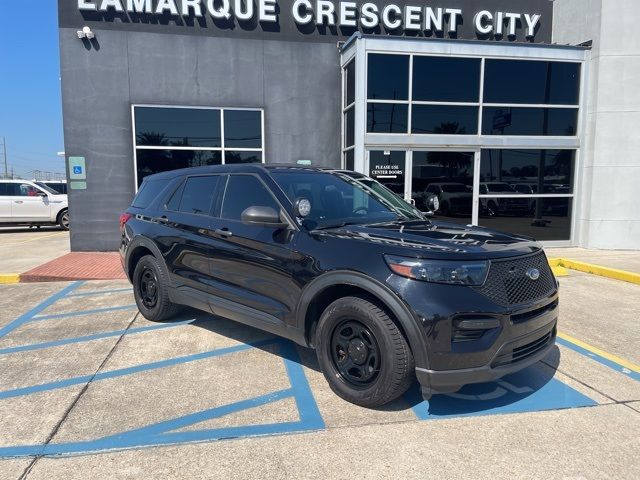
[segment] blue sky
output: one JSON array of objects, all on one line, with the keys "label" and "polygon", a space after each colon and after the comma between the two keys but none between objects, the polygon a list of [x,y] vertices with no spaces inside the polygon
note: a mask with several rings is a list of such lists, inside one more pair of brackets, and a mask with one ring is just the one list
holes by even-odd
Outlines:
[{"label": "blue sky", "polygon": [[[8,14],[16,8],[7,6],[17,0],[0,0],[3,7],[0,20],[0,143],[6,137],[9,168],[13,167],[16,173],[23,177],[31,177],[34,169],[64,173],[64,160],[55,154],[64,149],[62,127],[57,18],[57,2],[53,0],[38,0],[28,3],[28,13]],[[4,160],[0,146],[0,173],[4,173]]]}]

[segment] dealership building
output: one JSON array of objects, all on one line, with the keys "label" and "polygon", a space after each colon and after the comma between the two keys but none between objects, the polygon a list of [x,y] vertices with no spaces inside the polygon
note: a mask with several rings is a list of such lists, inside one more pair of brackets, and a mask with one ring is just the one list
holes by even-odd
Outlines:
[{"label": "dealership building", "polygon": [[611,249],[640,249],[640,209],[636,207],[640,170],[640,37],[634,32],[640,16],[638,0],[383,0],[361,1],[319,0],[59,0],[59,25],[65,150],[68,164],[72,251],[113,250],[119,246],[118,215],[126,208],[145,176],[161,171],[192,166],[238,163],[286,163],[351,169],[370,175],[422,209],[435,195],[441,204],[435,219],[489,227],[533,237],[548,245]]}]

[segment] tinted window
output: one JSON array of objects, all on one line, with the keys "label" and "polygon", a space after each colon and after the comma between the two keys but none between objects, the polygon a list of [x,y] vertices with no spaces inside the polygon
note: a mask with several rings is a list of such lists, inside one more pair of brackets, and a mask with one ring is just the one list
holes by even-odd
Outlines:
[{"label": "tinted window", "polygon": [[354,112],[356,107],[352,107],[344,114],[345,130],[345,147],[354,145],[355,116]]},{"label": "tinted window", "polygon": [[0,196],[12,196],[14,191],[11,183],[0,183]]},{"label": "tinted window", "polygon": [[224,126],[225,148],[261,148],[261,111],[239,110],[224,110]]},{"label": "tinted window", "polygon": [[183,191],[180,203],[179,211],[187,213],[208,215],[211,211],[212,203],[217,186],[220,180],[220,176],[214,175],[208,176],[200,176],[187,178]]},{"label": "tinted window", "polygon": [[351,61],[345,68],[345,106],[349,105],[355,101],[355,61]]},{"label": "tinted window", "polygon": [[157,196],[167,185],[169,181],[168,179],[160,179],[158,180],[152,180],[144,182],[140,190],[139,190],[132,203],[132,207],[143,208],[148,207]]},{"label": "tinted window", "polygon": [[580,65],[576,63],[514,60],[504,60],[486,59],[485,64],[484,87],[484,102],[489,103],[512,103],[577,105],[579,99]]},{"label": "tinted window", "polygon": [[400,196],[404,197],[404,184],[405,176],[406,156],[404,151],[383,151],[377,150],[369,152],[369,176],[386,186],[389,189]]},{"label": "tinted window", "polygon": [[179,186],[172,195],[168,202],[165,205],[165,209],[173,211],[178,211],[184,188],[186,182],[182,181]]},{"label": "tinted window", "polygon": [[405,55],[369,54],[368,59],[367,84],[367,99],[373,99],[398,100],[408,100],[409,57]]},{"label": "tinted window", "polygon": [[262,156],[261,152],[249,151],[242,152],[234,151],[225,151],[225,164],[252,163],[262,163]]},{"label": "tinted window", "polygon": [[477,102],[479,95],[480,71],[480,59],[441,57],[414,56],[413,75],[413,100],[426,101],[459,102]]},{"label": "tinted window", "polygon": [[513,185],[516,190],[523,193],[542,193],[546,194],[559,193],[564,194],[573,192],[575,150],[551,150],[507,149],[493,150],[482,150],[480,178],[481,182],[505,182]]},{"label": "tinted window", "polygon": [[156,173],[182,168],[209,165],[218,165],[222,163],[222,155],[220,151],[180,150],[156,150],[136,149],[137,162],[138,184],[140,185],[144,177]]},{"label": "tinted window", "polygon": [[257,177],[250,175],[231,175],[228,181],[224,197],[221,216],[223,218],[240,221],[242,212],[252,206],[263,206],[270,207],[279,212],[280,207],[265,186]]},{"label": "tinted window", "polygon": [[39,193],[43,192],[43,191],[30,184],[23,183],[25,184],[13,184],[14,191],[13,195],[18,196],[26,196],[33,197],[38,196]]},{"label": "tinted window", "polygon": [[545,135],[552,136],[572,136],[576,134],[578,109],[572,108],[507,108],[485,107],[483,111],[483,121],[482,134],[487,135],[518,135],[541,136]]},{"label": "tinted window", "polygon": [[382,133],[407,133],[408,107],[406,104],[373,103],[369,102],[367,106],[367,132]]},{"label": "tinted window", "polygon": [[445,105],[413,105],[412,112],[412,133],[421,134],[476,134],[478,129],[478,107],[451,106]]},{"label": "tinted window", "polygon": [[345,168],[348,170],[354,170],[354,149],[350,149],[344,153],[345,164]]},{"label": "tinted window", "polygon": [[135,107],[136,144],[148,146],[194,146],[217,147],[221,146],[220,110],[206,109],[139,107]]}]

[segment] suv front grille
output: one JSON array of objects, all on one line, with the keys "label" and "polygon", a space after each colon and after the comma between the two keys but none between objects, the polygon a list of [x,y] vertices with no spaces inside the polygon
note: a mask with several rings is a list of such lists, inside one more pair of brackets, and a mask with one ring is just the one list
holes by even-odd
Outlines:
[{"label": "suv front grille", "polygon": [[502,353],[496,357],[492,364],[492,367],[502,366],[521,361],[539,352],[548,346],[554,340],[556,333],[556,328],[541,337],[527,344]]},{"label": "suv front grille", "polygon": [[[476,289],[481,293],[500,305],[505,307],[544,298],[554,292],[556,288],[555,281],[543,251],[531,255],[510,259],[491,261],[487,278],[484,284]],[[538,269],[540,275],[537,280],[531,280],[525,273],[532,268]]]}]

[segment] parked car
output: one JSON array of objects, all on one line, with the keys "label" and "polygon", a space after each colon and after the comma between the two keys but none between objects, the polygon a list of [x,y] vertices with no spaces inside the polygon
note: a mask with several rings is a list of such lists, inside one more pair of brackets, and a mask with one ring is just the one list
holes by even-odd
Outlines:
[{"label": "parked car", "polygon": [[0,225],[27,225],[31,226],[50,225],[58,225],[65,230],[69,230],[69,216],[67,195],[60,194],[46,186],[37,184],[31,181],[23,180],[0,179]]},{"label": "parked car", "polygon": [[67,182],[63,180],[58,181],[34,181],[37,185],[45,186],[55,191],[60,194],[68,194],[67,186]]},{"label": "parked car", "polygon": [[426,187],[423,198],[427,198],[431,195],[437,196],[439,203],[439,214],[446,216],[451,215],[470,215],[472,211],[472,200],[473,196],[471,188],[461,183],[432,183]]},{"label": "parked car", "polygon": [[558,312],[558,288],[541,246],[532,240],[482,228],[430,221],[424,214],[370,178],[357,173],[309,167],[247,164],[201,167],[165,172],[146,177],[130,207],[120,216],[122,266],[133,285],[136,304],[144,317],[157,322],[173,317],[183,304],[271,332],[316,350],[319,365],[334,392],[352,403],[370,407],[382,405],[403,394],[417,375],[425,399],[436,393],[454,392],[464,384],[489,381],[520,370],[544,357],[554,345]]},{"label": "parked car", "polygon": [[[480,210],[482,214],[490,217],[498,215],[513,214],[524,214],[529,213],[531,206],[530,202],[528,198],[480,198]],[[521,193],[516,191],[511,185],[501,182],[488,182],[480,184],[479,191],[480,195],[517,195]]]}]

